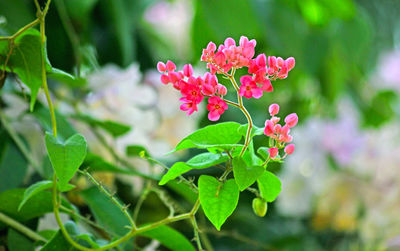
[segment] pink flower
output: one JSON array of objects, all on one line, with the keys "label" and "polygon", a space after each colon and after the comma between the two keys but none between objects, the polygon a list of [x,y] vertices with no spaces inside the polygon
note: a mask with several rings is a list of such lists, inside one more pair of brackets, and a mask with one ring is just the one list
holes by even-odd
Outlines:
[{"label": "pink flower", "polygon": [[164,84],[168,84],[170,82],[170,78],[166,75],[161,75],[161,79],[160,77],[162,83]]},{"label": "pink flower", "polygon": [[182,80],[181,81],[181,93],[184,97],[186,99],[192,101],[197,104],[198,104],[202,101],[204,97],[201,93],[201,89],[200,86],[194,84],[190,84]]},{"label": "pink flower", "polygon": [[271,116],[273,116],[277,114],[278,114],[279,110],[279,105],[277,104],[271,104],[269,107],[269,112]]},{"label": "pink flower", "polygon": [[249,99],[249,98],[253,97],[258,99],[259,98],[263,95],[263,92],[261,88],[257,86],[257,84],[253,81],[251,76],[247,75],[240,77],[240,81],[242,84],[240,87],[239,91],[239,95],[242,96],[243,96]]},{"label": "pink flower", "polygon": [[197,106],[197,104],[191,100],[189,100],[184,97],[180,98],[180,101],[184,102],[180,107],[181,110],[183,111],[187,111],[187,115],[189,116],[190,115],[195,111],[198,111]]},{"label": "pink flower", "polygon": [[275,158],[278,154],[278,148],[272,147],[274,148],[269,148],[268,150],[270,159],[271,158]]},{"label": "pink flower", "polygon": [[288,145],[284,148],[284,152],[289,155],[293,153],[295,149],[295,145],[294,144],[290,144]]},{"label": "pink flower", "polygon": [[224,111],[228,109],[228,105],[219,97],[217,96],[213,96],[208,99],[208,102],[207,109],[209,112],[208,116],[209,120],[213,121],[217,121],[224,112]]},{"label": "pink flower", "polygon": [[284,121],[285,121],[285,122],[289,128],[294,127],[298,122],[298,117],[296,113],[291,113],[293,114],[290,114],[286,117]]}]

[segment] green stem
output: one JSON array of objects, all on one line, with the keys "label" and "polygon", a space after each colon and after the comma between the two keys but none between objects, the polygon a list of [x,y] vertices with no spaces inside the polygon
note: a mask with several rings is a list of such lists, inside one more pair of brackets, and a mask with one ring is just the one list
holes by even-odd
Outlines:
[{"label": "green stem", "polygon": [[245,140],[245,143],[241,151],[240,156],[244,156],[243,155],[247,148],[250,143],[251,139],[251,131],[253,126],[253,122],[252,121],[251,116],[243,104],[243,100],[239,93],[239,87],[234,77],[234,75],[235,71],[233,70],[231,74],[232,75],[227,75],[235,89],[237,93],[238,103],[239,106],[238,107],[243,113],[246,117],[248,122],[248,127]]},{"label": "green stem", "polygon": [[26,25],[20,29],[14,34],[11,36],[4,37],[0,37],[0,40],[15,40],[15,38],[22,34],[24,32],[28,29],[40,23],[40,21],[38,17],[37,19],[36,19],[30,23]]},{"label": "green stem", "polygon": [[199,234],[199,230],[196,220],[195,216],[192,216],[190,219],[192,223],[194,230],[194,234],[197,245],[199,251],[202,251],[203,249],[201,243],[200,237]]},{"label": "green stem", "polygon": [[35,241],[39,241],[46,242],[48,241],[43,237],[30,229],[23,225],[17,221],[4,214],[0,212],[0,221],[1,221],[20,232],[25,235],[31,239]]}]

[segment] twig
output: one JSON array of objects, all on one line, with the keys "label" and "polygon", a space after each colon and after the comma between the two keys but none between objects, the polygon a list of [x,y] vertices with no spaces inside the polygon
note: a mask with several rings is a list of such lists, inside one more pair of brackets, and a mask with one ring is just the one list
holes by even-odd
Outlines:
[{"label": "twig", "polygon": [[23,225],[17,221],[6,215],[0,212],[0,221],[1,221],[20,232],[25,235],[31,239],[35,241],[39,241],[46,242],[48,241],[43,237],[32,230]]}]

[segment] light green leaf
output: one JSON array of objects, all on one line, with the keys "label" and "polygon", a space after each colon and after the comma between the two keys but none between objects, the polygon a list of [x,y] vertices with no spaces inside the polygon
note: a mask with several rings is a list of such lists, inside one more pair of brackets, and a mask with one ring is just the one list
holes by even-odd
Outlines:
[{"label": "light green leaf", "polygon": [[[18,207],[18,211],[22,210],[21,209],[30,198],[35,195],[47,189],[49,189],[53,187],[53,183],[52,181],[44,180],[46,181],[41,181],[34,184],[29,187],[25,190],[23,198],[21,202]],[[64,191],[67,191],[72,189],[76,186],[69,184],[68,183],[66,190]]]},{"label": "light green leaf", "polygon": [[194,247],[192,245],[189,240],[185,239],[187,238],[179,232],[174,229],[164,225],[142,233],[139,235],[144,236],[153,239],[157,240],[165,246],[171,250],[178,251],[195,251]]},{"label": "light green leaf", "polygon": [[[28,29],[20,35],[14,40],[14,48],[7,64],[6,70],[9,71],[15,72],[24,84],[25,83],[30,89],[31,93],[30,109],[32,112],[38,92],[42,84],[41,73],[41,62],[42,58],[41,43],[41,39],[39,31],[32,29]],[[10,50],[10,46],[9,41],[3,39],[0,43],[0,65],[2,69],[6,59],[6,58]]]},{"label": "light green leaf", "polygon": [[163,177],[159,183],[159,185],[164,185],[169,181],[174,179],[186,172],[192,169],[202,169],[210,167],[227,161],[230,158],[226,155],[210,153],[202,153],[192,158],[186,162],[176,162],[168,171]]},{"label": "light green leaf", "polygon": [[64,237],[61,231],[59,231],[39,250],[42,251],[51,251],[58,250],[73,251],[77,251]]},{"label": "light green leaf", "polygon": [[226,122],[208,126],[203,128],[196,131],[183,139],[176,147],[172,152],[184,149],[193,148],[200,148],[200,149],[217,147],[217,148],[230,150],[233,147],[238,146],[237,142],[238,143],[242,137],[237,131],[241,124],[234,122]]},{"label": "light green leaf", "polygon": [[253,184],[263,173],[265,169],[261,166],[248,166],[242,158],[238,157],[235,157],[232,162],[234,175],[236,183],[238,186],[240,191],[242,191]]},{"label": "light green leaf", "polygon": [[76,134],[72,136],[64,142],[61,142],[56,138],[47,132],[45,138],[46,142],[46,146],[50,160],[59,180],[58,186],[61,191],[65,191],[68,187],[68,183],[76,173],[85,158],[87,149],[87,144],[85,139],[81,134]]},{"label": "light green leaf", "polygon": [[268,171],[265,171],[257,180],[257,181],[261,196],[265,201],[270,202],[274,201],[281,191],[281,182],[277,176],[276,176],[272,173]]},{"label": "light green leaf", "polygon": [[[257,135],[263,135],[264,133],[264,128],[260,128],[254,125],[252,127],[251,134],[251,138]],[[242,136],[246,136],[248,127],[248,124],[242,124],[238,129],[238,133],[242,135]]]},{"label": "light green leaf", "polygon": [[228,180],[224,183],[220,182],[213,177],[205,175],[201,175],[198,182],[199,190],[199,196],[201,205],[208,219],[212,222],[215,227],[219,230],[228,217],[232,214],[236,207],[238,203],[239,197],[239,190],[234,180],[232,179]]}]

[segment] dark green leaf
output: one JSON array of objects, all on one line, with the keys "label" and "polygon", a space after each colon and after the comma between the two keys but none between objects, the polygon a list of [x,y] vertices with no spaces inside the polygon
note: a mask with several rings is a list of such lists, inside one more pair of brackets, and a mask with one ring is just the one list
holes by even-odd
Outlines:
[{"label": "dark green leaf", "polygon": [[[5,144],[5,147],[2,158],[0,162],[0,192],[18,187],[24,180],[27,169],[27,163],[24,157],[14,144],[10,143],[11,144]],[[1,156],[1,151],[0,154]]]},{"label": "dark green leaf", "polygon": [[34,249],[34,245],[33,241],[24,235],[15,230],[11,228],[8,231],[7,239],[8,249],[10,251],[33,251]]},{"label": "dark green leaf", "polygon": [[150,155],[146,148],[142,146],[138,145],[128,145],[126,149],[126,154],[129,156],[149,157]]},{"label": "dark green leaf", "polygon": [[97,126],[103,129],[112,135],[112,136],[117,137],[121,136],[125,134],[131,130],[131,127],[127,125],[117,122],[109,120],[106,120],[102,121],[87,115],[76,115],[72,117],[75,118],[85,122],[93,126]]},{"label": "dark green leaf", "polygon": [[224,183],[220,182],[212,176],[201,175],[198,182],[199,190],[199,196],[201,205],[207,218],[212,222],[215,227],[219,230],[228,217],[232,214],[236,207],[239,199],[239,190],[234,180],[232,179],[228,180]]},{"label": "dark green leaf", "polygon": [[[20,35],[14,40],[14,48],[7,64],[6,70],[9,71],[16,72],[23,83],[24,83],[30,88],[31,92],[30,110],[32,111],[36,100],[37,94],[42,84],[41,70],[42,54],[40,33],[34,29],[28,29]],[[6,59],[11,47],[11,43],[7,40],[0,40],[0,64],[2,69]]]},{"label": "dark green leaf", "polygon": [[48,241],[40,250],[41,251],[51,251],[60,250],[70,251],[74,251],[78,250],[74,248],[64,237],[61,231],[58,231],[53,237],[53,238]]},{"label": "dark green leaf", "polygon": [[185,237],[185,236],[180,233],[172,228],[169,227],[164,225],[148,231],[141,233],[140,235],[153,239],[157,240],[166,247],[170,249],[170,250],[179,251],[188,251],[195,250],[191,243]]}]

